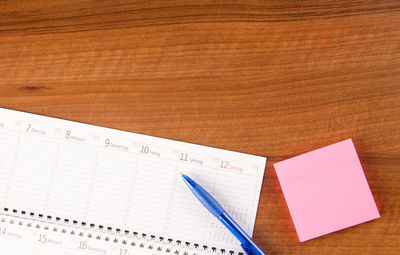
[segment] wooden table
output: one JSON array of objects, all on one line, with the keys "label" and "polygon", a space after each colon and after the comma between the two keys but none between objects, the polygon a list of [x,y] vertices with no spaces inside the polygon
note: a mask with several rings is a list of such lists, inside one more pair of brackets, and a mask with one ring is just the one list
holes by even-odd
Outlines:
[{"label": "wooden table", "polygon": [[[268,157],[254,237],[269,254],[400,254],[400,1],[241,1],[131,1],[20,1],[0,2],[0,105],[4,107],[157,136],[264,156]],[[381,214],[379,219],[303,243],[299,243],[273,167],[273,163],[350,137],[353,138],[373,194]]]}]

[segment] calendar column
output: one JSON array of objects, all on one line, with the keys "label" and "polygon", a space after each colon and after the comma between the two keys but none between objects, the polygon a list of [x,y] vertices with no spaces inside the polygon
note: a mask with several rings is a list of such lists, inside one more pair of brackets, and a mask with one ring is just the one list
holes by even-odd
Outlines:
[{"label": "calendar column", "polygon": [[93,222],[97,222],[104,225],[123,228],[125,224],[127,216],[127,207],[129,206],[134,186],[132,182],[136,175],[137,154],[132,151],[132,144],[125,140],[115,138],[103,137],[100,144],[101,148],[97,157],[96,170],[93,180],[90,196],[88,202],[87,218]]},{"label": "calendar column", "polygon": [[47,210],[49,214],[62,217],[69,218],[72,216],[79,215],[78,220],[84,220],[86,212],[95,170],[98,153],[98,149],[92,135],[73,130],[68,129],[60,131],[58,152],[52,181],[52,185],[49,190],[49,197],[47,205]]},{"label": "calendar column", "polygon": [[19,130],[21,127],[16,126],[14,122],[10,120],[2,119],[0,121],[0,184],[0,204],[6,206],[6,200],[7,194],[9,187],[9,183],[12,173],[13,165],[15,160],[17,149],[19,137]]},{"label": "calendar column", "polygon": [[[19,144],[16,148],[15,164],[13,166],[7,196],[7,204],[14,209],[21,210],[43,212],[45,208],[50,183],[50,179],[54,166],[56,155],[57,141],[54,137],[53,129],[48,127],[33,123],[25,123],[21,126],[19,138]],[[25,192],[28,185],[30,187],[29,192]]]}]

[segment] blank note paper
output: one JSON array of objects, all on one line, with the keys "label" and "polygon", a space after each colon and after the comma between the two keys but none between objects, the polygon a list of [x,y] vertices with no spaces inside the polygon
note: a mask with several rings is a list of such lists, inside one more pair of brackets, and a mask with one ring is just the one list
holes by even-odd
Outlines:
[{"label": "blank note paper", "polygon": [[[209,191],[251,236],[254,226],[266,158],[159,138],[15,111],[0,108],[0,196],[1,216],[23,218],[21,229],[28,228],[29,232],[16,229],[16,225],[5,225],[8,234],[0,235],[0,253],[5,254],[10,251],[3,247],[17,241],[10,237],[21,236],[22,243],[12,246],[25,247],[27,254],[44,254],[48,248],[50,254],[70,254],[61,252],[72,251],[122,255],[156,253],[165,254],[200,254],[224,251],[242,252],[238,242],[196,199],[181,179],[180,171],[186,173]],[[46,232],[43,224],[58,231]],[[2,218],[1,224],[5,224],[14,218]],[[38,222],[42,222],[39,229],[29,227],[29,222],[35,227]],[[34,245],[29,244],[31,238]],[[85,230],[80,236],[81,229]]]},{"label": "blank note paper", "polygon": [[300,241],[304,241],[380,217],[355,149],[352,140],[349,139],[275,164],[274,166],[286,201]]}]

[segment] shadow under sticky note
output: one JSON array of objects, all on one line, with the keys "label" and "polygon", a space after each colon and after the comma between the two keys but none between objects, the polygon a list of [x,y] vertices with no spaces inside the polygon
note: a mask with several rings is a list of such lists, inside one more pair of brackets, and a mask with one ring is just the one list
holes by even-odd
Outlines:
[{"label": "shadow under sticky note", "polygon": [[375,219],[380,217],[353,143],[351,139],[344,141],[294,157],[274,164],[275,169],[297,233],[301,242],[371,220]]}]

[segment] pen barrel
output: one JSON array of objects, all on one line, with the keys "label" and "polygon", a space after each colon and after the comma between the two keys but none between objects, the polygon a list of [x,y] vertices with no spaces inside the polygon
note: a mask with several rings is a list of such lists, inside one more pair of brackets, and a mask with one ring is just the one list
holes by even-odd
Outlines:
[{"label": "pen barrel", "polygon": [[225,211],[219,203],[204,189],[193,180],[185,174],[182,174],[183,179],[189,188],[196,197],[203,205],[206,208],[227,227],[236,238],[241,242],[241,246],[248,255],[267,255],[251,238]]},{"label": "pen barrel", "polygon": [[251,238],[226,212],[223,212],[218,218],[234,235],[241,243],[241,245],[247,254],[258,255],[266,255],[266,254]]},{"label": "pen barrel", "polygon": [[199,185],[196,185],[192,190],[193,193],[197,198],[203,205],[205,207],[216,217],[218,218],[224,211],[224,210],[220,204],[205,190]]}]

